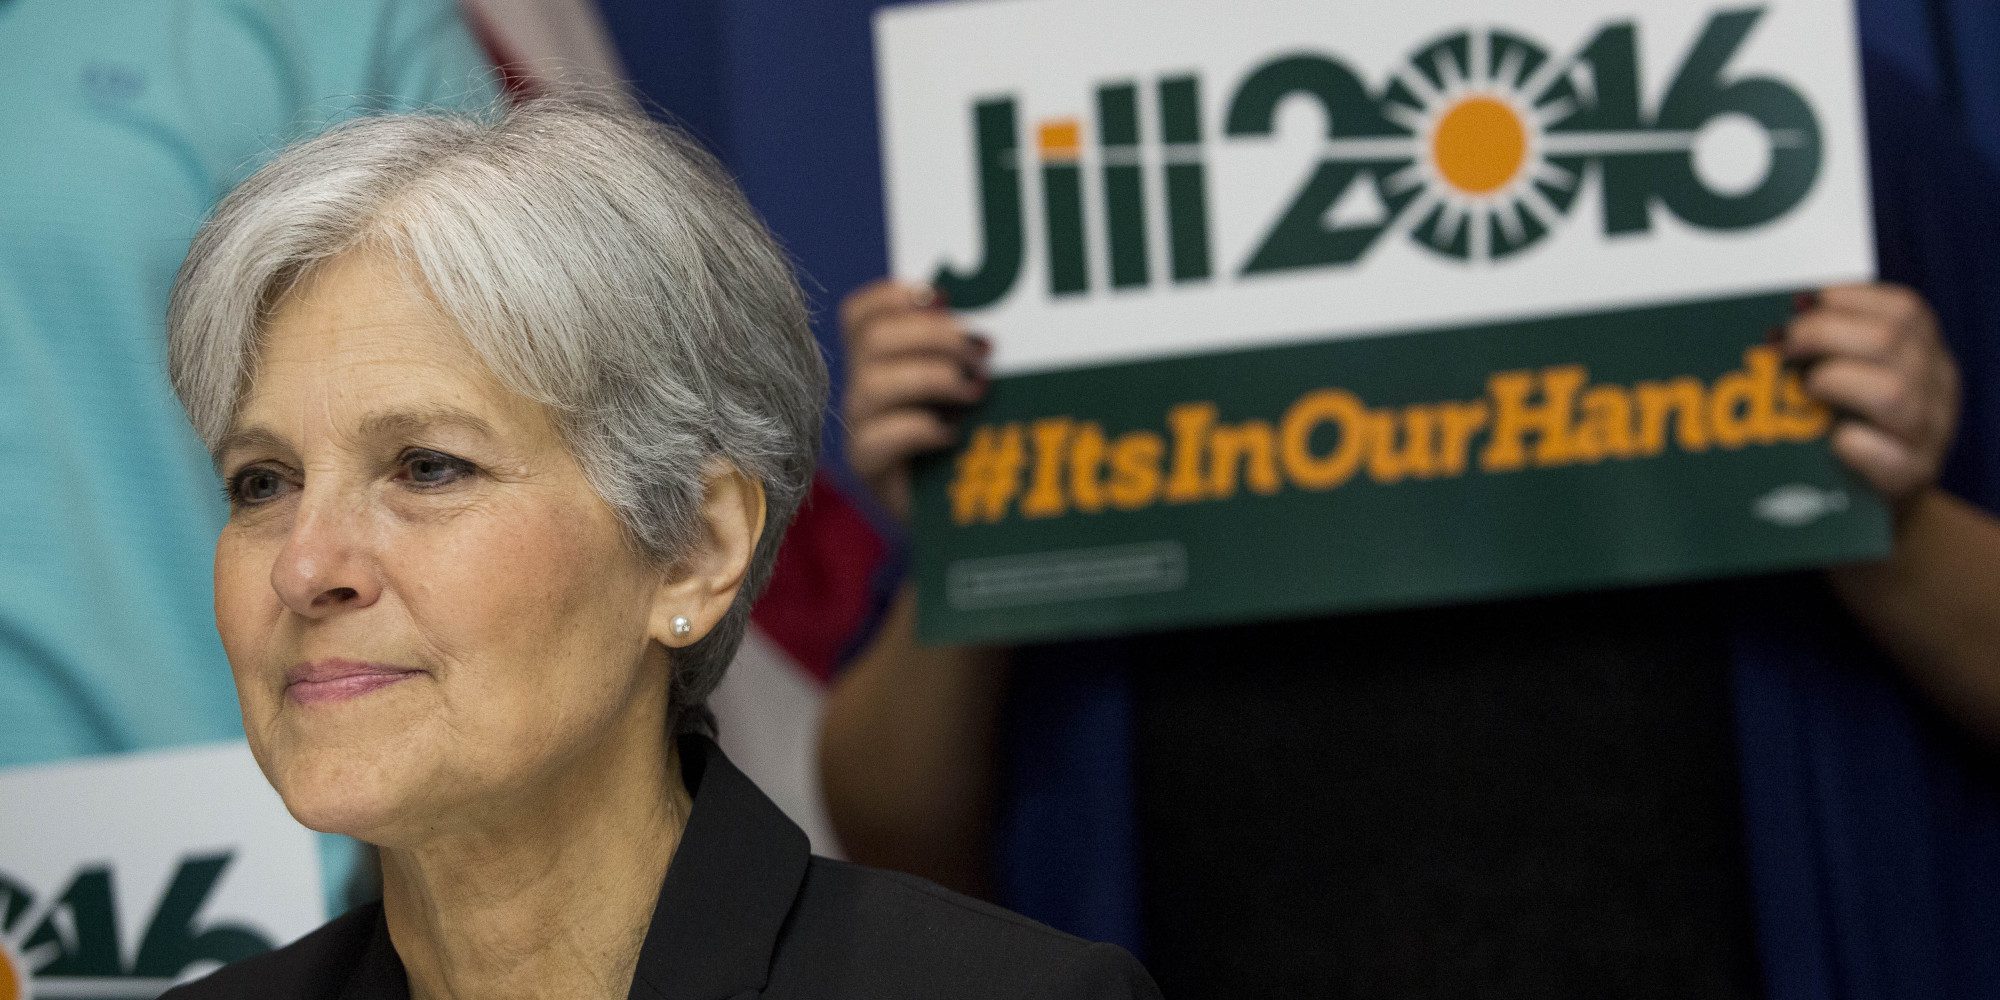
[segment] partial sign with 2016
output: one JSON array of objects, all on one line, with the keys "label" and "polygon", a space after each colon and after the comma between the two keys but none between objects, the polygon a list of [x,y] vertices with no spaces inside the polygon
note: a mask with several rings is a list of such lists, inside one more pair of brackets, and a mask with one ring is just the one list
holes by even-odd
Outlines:
[{"label": "partial sign with 2016", "polygon": [[935,282],[970,322],[995,337],[997,384],[958,452],[921,470],[918,504],[920,627],[933,640],[1023,640],[1765,570],[1880,554],[1887,541],[1885,514],[1839,470],[1823,443],[1829,420],[1762,340],[1797,291],[1872,273],[1851,12],[1825,0],[1754,5],[1517,2],[1482,6],[1475,20],[1444,0],[1359,12],[1308,4],[1134,6],[1061,0],[1002,0],[887,11],[877,25],[894,266],[902,277]]},{"label": "partial sign with 2016", "polygon": [[0,770],[0,1000],[151,1000],[174,984],[290,942],[318,925],[327,916],[316,835],[295,823],[260,772],[244,742],[85,759]]}]

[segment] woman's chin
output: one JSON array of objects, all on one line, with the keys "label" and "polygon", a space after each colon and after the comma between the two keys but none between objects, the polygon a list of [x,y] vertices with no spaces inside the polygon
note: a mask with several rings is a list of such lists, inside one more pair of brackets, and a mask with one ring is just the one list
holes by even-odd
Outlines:
[{"label": "woman's chin", "polygon": [[376,843],[381,837],[381,831],[392,826],[399,811],[378,796],[359,794],[352,790],[311,790],[282,794],[287,809],[300,824],[316,832],[341,835]]},{"label": "woman's chin", "polygon": [[312,830],[371,840],[374,833],[421,809],[422,790],[438,787],[427,761],[434,762],[434,727],[407,719],[408,712],[324,712],[288,705],[274,717],[246,711],[246,721],[270,719],[265,726],[252,725],[249,732],[254,757],[294,818]]},{"label": "woman's chin", "polygon": [[421,784],[397,768],[349,755],[319,753],[288,756],[278,767],[265,770],[292,816],[303,826],[322,833],[339,834],[374,843],[413,812],[423,811],[413,803],[412,786]]}]

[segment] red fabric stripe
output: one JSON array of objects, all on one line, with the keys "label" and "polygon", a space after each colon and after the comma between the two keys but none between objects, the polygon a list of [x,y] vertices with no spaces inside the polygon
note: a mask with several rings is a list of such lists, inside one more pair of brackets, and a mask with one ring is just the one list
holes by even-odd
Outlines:
[{"label": "red fabric stripe", "polygon": [[785,538],[778,554],[771,583],[752,611],[752,621],[769,638],[822,682],[832,679],[842,655],[869,624],[876,607],[875,580],[889,553],[888,546],[863,514],[827,476],[816,477],[812,490]]},{"label": "red fabric stripe", "polygon": [[476,5],[461,3],[461,10],[477,41],[487,54],[490,62],[501,72],[504,92],[510,101],[517,102],[534,94],[538,85],[526,72],[519,55],[507,44],[500,31]]}]

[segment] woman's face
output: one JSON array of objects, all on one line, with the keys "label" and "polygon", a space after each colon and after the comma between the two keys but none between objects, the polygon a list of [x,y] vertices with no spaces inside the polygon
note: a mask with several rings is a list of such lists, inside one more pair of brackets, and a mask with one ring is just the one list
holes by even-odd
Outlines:
[{"label": "woman's face", "polygon": [[628,545],[611,508],[589,487],[545,408],[500,386],[428,299],[385,258],[360,250],[330,262],[278,303],[254,377],[219,456],[233,510],[216,548],[216,612],[253,752],[291,810],[307,826],[389,844],[439,832],[440,822],[505,823],[510,810],[633,753],[663,755],[668,672],[658,627],[666,598],[660,571]]}]

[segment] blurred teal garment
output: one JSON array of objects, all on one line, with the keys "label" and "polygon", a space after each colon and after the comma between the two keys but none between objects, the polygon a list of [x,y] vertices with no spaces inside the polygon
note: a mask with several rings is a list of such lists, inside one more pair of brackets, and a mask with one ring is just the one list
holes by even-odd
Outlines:
[{"label": "blurred teal garment", "polygon": [[164,373],[164,315],[171,281],[197,227],[220,196],[283,145],[341,119],[372,111],[489,103],[497,96],[494,71],[449,0],[0,0],[0,465],[0,766],[241,738],[234,688],[212,622],[211,548],[226,511],[209,461],[174,399]]}]

